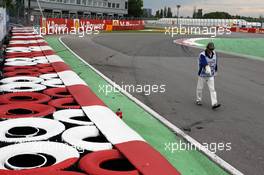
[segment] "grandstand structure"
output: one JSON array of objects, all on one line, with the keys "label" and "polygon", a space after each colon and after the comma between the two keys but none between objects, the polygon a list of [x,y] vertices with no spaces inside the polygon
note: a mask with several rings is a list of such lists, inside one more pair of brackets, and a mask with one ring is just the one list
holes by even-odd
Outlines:
[{"label": "grandstand structure", "polygon": [[246,20],[240,19],[202,19],[184,18],[162,18],[158,20],[150,20],[146,21],[146,24],[151,25],[164,26],[168,25],[172,26],[177,25],[190,26],[205,26],[209,27],[212,26],[231,27],[237,26],[238,27],[257,28],[261,28],[262,24],[257,22],[247,22]]}]

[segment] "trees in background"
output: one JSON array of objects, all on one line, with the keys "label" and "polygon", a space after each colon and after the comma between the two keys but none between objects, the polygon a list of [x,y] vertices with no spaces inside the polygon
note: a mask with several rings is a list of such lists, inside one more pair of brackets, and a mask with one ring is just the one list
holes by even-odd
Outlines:
[{"label": "trees in background", "polygon": [[170,7],[168,7],[168,9],[166,17],[168,18],[172,18],[173,16],[172,11]]},{"label": "trees in background", "polygon": [[210,19],[231,19],[232,17],[229,13],[225,12],[209,12],[211,13],[207,13],[202,16],[203,18]]},{"label": "trees in background", "polygon": [[1,2],[0,0],[0,5],[1,7],[5,7],[6,9],[11,10],[14,8],[13,0],[2,0]]},{"label": "trees in background", "polygon": [[10,16],[17,16],[24,15],[24,0],[2,0],[4,1],[0,1],[1,2],[0,5],[1,7],[5,7]]},{"label": "trees in background", "polygon": [[156,11],[155,17],[158,18],[172,18],[173,16],[171,7],[167,7],[165,6],[164,8]]},{"label": "trees in background", "polygon": [[143,14],[143,0],[128,0],[128,16],[131,17],[141,17]]},{"label": "trees in background", "polygon": [[261,15],[260,16],[259,18],[248,17],[244,16],[236,15],[233,16],[226,12],[213,12],[205,14],[204,14],[202,18],[209,19],[243,19],[249,22],[263,22],[263,19]]}]

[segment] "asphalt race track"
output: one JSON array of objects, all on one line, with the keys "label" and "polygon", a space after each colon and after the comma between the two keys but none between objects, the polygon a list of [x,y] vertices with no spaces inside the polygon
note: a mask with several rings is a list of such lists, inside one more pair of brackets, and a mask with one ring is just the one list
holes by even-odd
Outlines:
[{"label": "asphalt race track", "polygon": [[[217,111],[211,111],[208,88],[204,88],[204,101],[201,107],[195,105],[195,94],[197,79],[197,56],[201,50],[178,45],[174,44],[172,38],[161,33],[119,33],[105,34],[83,38],[71,36],[64,37],[63,41],[80,56],[108,77],[119,84],[129,84],[140,85],[149,84],[166,85],[166,92],[161,94],[159,93],[148,95],[133,93],[133,95],[162,115],[177,126],[183,129],[188,134],[197,140],[202,143],[231,143],[232,151],[222,151],[216,152],[219,156],[244,173],[252,175],[258,175],[264,171],[264,104],[264,62],[260,61],[236,57],[224,54],[218,54],[220,61],[218,77],[216,79],[216,88],[218,93],[219,101],[223,105],[221,109]],[[236,34],[230,37],[252,37],[253,35],[246,34]],[[261,35],[254,35],[256,37]]]}]

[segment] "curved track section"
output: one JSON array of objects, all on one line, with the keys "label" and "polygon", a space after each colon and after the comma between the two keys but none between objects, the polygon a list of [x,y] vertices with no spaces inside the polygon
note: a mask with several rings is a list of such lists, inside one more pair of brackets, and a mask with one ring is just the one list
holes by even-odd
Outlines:
[{"label": "curved track section", "polygon": [[[117,33],[113,34],[102,34],[98,36],[90,38],[66,37],[62,39],[65,44],[86,61],[119,85],[124,84],[166,84],[166,93],[160,94],[152,94],[148,96],[141,94],[131,93],[144,103],[157,111],[172,123],[181,128],[188,134],[202,143],[231,143],[232,150],[228,151],[220,151],[216,153],[225,160],[247,174],[256,174],[263,171],[264,163],[259,160],[259,155],[263,155],[264,137],[262,133],[263,129],[264,82],[263,83],[264,68],[264,62],[242,58],[235,56],[223,54],[219,53],[220,63],[219,75],[216,79],[216,88],[218,92],[219,100],[223,106],[219,111],[212,111],[210,107],[209,94],[205,92],[204,97],[204,103],[202,107],[196,106],[194,102],[197,79],[197,56],[202,50],[174,44],[172,38],[163,34]],[[229,37],[241,37],[241,34],[236,34]],[[79,45],[87,45],[82,50]]]}]

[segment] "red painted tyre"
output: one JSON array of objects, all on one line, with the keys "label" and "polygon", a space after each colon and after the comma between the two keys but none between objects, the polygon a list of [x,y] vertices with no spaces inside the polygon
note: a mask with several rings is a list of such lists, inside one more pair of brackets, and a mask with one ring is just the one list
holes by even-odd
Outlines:
[{"label": "red painted tyre", "polygon": [[54,55],[56,53],[52,50],[43,50],[42,53],[47,56],[50,55]]},{"label": "red painted tyre", "polygon": [[44,90],[43,93],[48,95],[52,97],[63,98],[68,98],[72,97],[72,96],[68,90],[66,89],[68,88],[49,88],[51,89]]},{"label": "red painted tyre", "polygon": [[54,73],[55,72],[54,68],[50,67],[46,67],[38,70],[40,71],[38,72],[45,74],[50,73]]},{"label": "red painted tyre", "polygon": [[37,71],[40,69],[35,66],[11,66],[9,67],[5,67],[2,69],[6,72],[15,71],[22,70],[26,70],[31,71],[34,72],[32,71]]},{"label": "red painted tyre", "polygon": [[35,104],[33,103],[29,105],[29,104],[24,103],[22,104],[13,104],[1,105],[0,108],[0,118],[3,119],[23,118],[34,117],[44,117],[49,115],[55,112],[55,108],[51,106],[47,105],[39,104]]},{"label": "red painted tyre", "polygon": [[[46,171],[48,172],[43,172],[33,173],[25,174],[27,175],[87,175],[82,173],[77,172],[67,171]],[[24,174],[20,174],[23,175],[24,175]]]},{"label": "red painted tyre", "polygon": [[32,34],[34,33],[30,34],[32,33],[12,33],[12,36],[36,36],[38,34]]},{"label": "red painted tyre", "polygon": [[31,92],[17,92],[15,93],[8,93],[0,96],[0,99],[1,103],[5,104],[22,103],[45,103],[51,100],[51,98],[47,95],[39,93]]},{"label": "red painted tyre", "polygon": [[108,150],[106,151],[101,151],[90,153],[83,157],[80,161],[79,165],[80,169],[84,171],[85,173],[93,175],[139,175],[139,172],[116,150]]},{"label": "red painted tyre", "polygon": [[29,53],[8,53],[6,54],[6,58],[19,57],[32,57],[32,53],[31,52]]},{"label": "red painted tyre", "polygon": [[18,40],[23,40],[21,41],[28,40],[36,40],[43,39],[43,37],[37,37],[39,36],[33,37],[35,38],[24,36],[26,37],[12,38],[11,41]]},{"label": "red painted tyre", "polygon": [[8,47],[23,47],[38,46],[47,46],[48,44],[49,43],[42,42],[40,43],[35,43],[27,44],[29,43],[25,44],[9,44]]},{"label": "red painted tyre", "polygon": [[46,68],[51,67],[52,69],[51,64],[46,63],[44,64],[37,64],[36,67],[41,68]]},{"label": "red painted tyre", "polygon": [[79,109],[81,108],[80,105],[79,105],[75,102],[74,98],[61,98],[59,99],[51,100],[48,104],[55,107],[59,109]]},{"label": "red painted tyre", "polygon": [[20,70],[11,72],[6,72],[2,75],[5,77],[9,77],[20,76],[26,76],[39,77],[37,76],[41,75],[41,73],[33,71],[27,70]]}]

